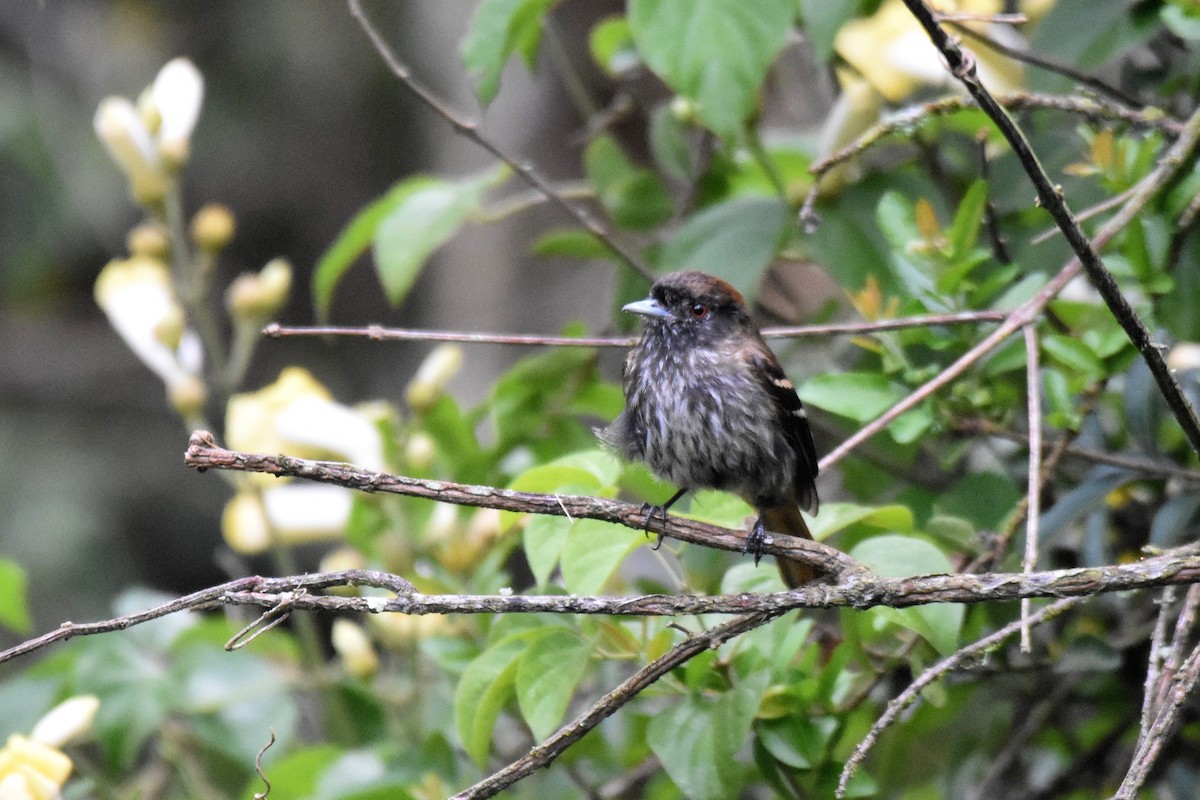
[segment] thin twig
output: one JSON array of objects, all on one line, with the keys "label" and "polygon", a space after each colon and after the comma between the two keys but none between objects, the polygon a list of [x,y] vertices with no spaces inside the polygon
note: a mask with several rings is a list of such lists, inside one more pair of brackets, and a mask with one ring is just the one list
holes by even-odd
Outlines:
[{"label": "thin twig", "polygon": [[1200,588],[1194,586],[1189,588],[1177,617],[1170,647],[1164,660],[1154,701],[1156,710],[1166,702],[1171,683],[1176,677],[1183,659],[1191,631],[1196,622],[1197,614],[1200,609]]},{"label": "thin twig", "polygon": [[1158,711],[1153,724],[1148,731],[1144,731],[1128,771],[1112,800],[1134,800],[1155,764],[1178,721],[1178,716],[1183,704],[1200,681],[1200,646],[1193,649],[1171,685],[1166,701]]},{"label": "thin twig", "polygon": [[1017,633],[1026,625],[1037,625],[1082,602],[1086,598],[1074,597],[1064,599],[1045,607],[1028,619],[1019,619],[963,648],[927,669],[890,702],[883,713],[856,747],[846,762],[840,776],[835,797],[840,798],[844,797],[850,778],[873,746],[882,732],[894,722],[902,711],[917,700],[922,690],[964,662],[997,646],[1006,639]]},{"label": "thin twig", "polygon": [[778,615],[769,613],[757,613],[741,616],[708,630],[693,635],[654,661],[639,670],[599,700],[578,717],[565,725],[549,738],[532,748],[528,753],[502,769],[489,775],[478,783],[453,796],[452,800],[474,800],[491,797],[537,770],[547,767],[570,746],[664,675],[697,655],[716,648],[728,640],[766,624]]},{"label": "thin twig", "polygon": [[[860,155],[884,139],[896,134],[910,135],[914,128],[934,117],[948,115],[979,108],[971,97],[955,94],[906,108],[891,114],[844,147],[811,165],[808,170],[814,177],[814,184],[805,199],[797,217],[811,229],[819,221],[814,210],[819,193],[821,177],[836,166]],[[1016,92],[998,96],[997,101],[1011,111],[1038,110],[1054,110],[1082,116],[1086,119],[1118,122],[1139,129],[1160,130],[1172,137],[1180,135],[1184,124],[1154,108],[1135,111],[1090,97],[1050,95],[1026,92]]]},{"label": "thin twig", "polygon": [[[637,343],[637,337],[575,337],[533,334],[509,334],[388,328],[378,325],[359,327],[327,326],[285,326],[272,322],[263,329],[263,335],[272,338],[303,336],[339,336],[362,337],[374,340],[431,341],[530,346],[570,346],[628,348]],[[798,326],[780,326],[763,328],[761,332],[766,338],[795,338],[837,335],[859,335],[917,327],[1002,322],[1007,315],[1001,311],[982,310],[917,316],[908,318]]]},{"label": "thin twig", "polygon": [[[1033,572],[1037,561],[1040,512],[1042,444],[1041,436],[1042,422],[1040,387],[1039,343],[1035,326],[1031,324],[1024,327],[1027,364],[1027,408],[1029,436],[1028,481],[1026,511],[1026,541],[1022,568],[1025,573]],[[1021,630],[1021,652],[1030,653],[1032,648],[1029,624],[1024,624]],[[1026,599],[1021,602],[1021,619],[1027,622],[1031,611],[1030,601]]]},{"label": "thin twig", "polygon": [[1144,690],[1140,729],[1145,732],[1152,724],[1154,715],[1157,709],[1156,698],[1163,666],[1166,647],[1165,643],[1167,620],[1172,610],[1177,594],[1177,587],[1166,587],[1156,601],[1159,606],[1159,611],[1151,638],[1149,655]]},{"label": "thin twig", "polygon": [[1121,103],[1132,108],[1141,108],[1144,104],[1137,98],[1093,75],[1078,69],[1068,64],[1051,59],[1031,50],[1025,50],[1010,46],[966,25],[959,24],[957,20],[945,19],[956,31],[1005,56],[1069,78],[1080,84],[1108,96]]},{"label": "thin twig", "polygon": [[486,151],[513,170],[523,181],[546,196],[552,203],[580,224],[620,260],[649,282],[654,280],[654,273],[634,255],[617,242],[606,228],[586,209],[570,201],[555,191],[554,187],[532,166],[511,156],[478,130],[478,124],[458,113],[429,89],[413,77],[410,70],[398,57],[362,9],[360,0],[348,0],[350,11],[390,70],[407,90],[449,124],[455,131]]},{"label": "thin twig", "polygon": [[[1188,469],[1163,460],[1154,460],[1143,457],[1118,453],[1111,453],[1070,444],[1065,449],[1066,455],[1093,463],[1108,465],[1140,473],[1150,478],[1173,479],[1182,481],[1192,484],[1200,484],[1200,470]],[[1027,445],[1029,441],[1028,434],[1002,428],[987,420],[973,419],[960,421],[954,424],[954,430],[972,434],[981,434]]]}]

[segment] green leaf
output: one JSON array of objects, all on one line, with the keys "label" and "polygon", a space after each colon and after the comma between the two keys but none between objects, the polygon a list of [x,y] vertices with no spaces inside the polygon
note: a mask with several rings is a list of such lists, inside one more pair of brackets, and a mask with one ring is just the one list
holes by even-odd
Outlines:
[{"label": "green leaf", "polygon": [[765,671],[715,698],[693,695],[654,716],[646,732],[647,743],[661,762],[668,775],[686,797],[696,800],[715,800],[739,796],[740,768],[735,757],[745,742],[769,677]]},{"label": "green leaf", "polygon": [[507,168],[497,167],[478,177],[458,182],[420,177],[407,180],[409,191],[380,221],[373,242],[377,270],[389,300],[394,305],[399,305],[405,298],[414,281],[432,253],[446,243],[469,217],[478,210],[484,193],[508,176]]},{"label": "green leaf", "polygon": [[611,257],[611,251],[595,238],[593,234],[580,229],[556,229],[543,234],[533,245],[532,254],[543,257],[559,256],[589,260],[605,259]]},{"label": "green leaf", "polygon": [[[403,229],[405,221],[414,221],[422,215],[428,216],[440,206],[442,213],[426,223],[437,226],[436,230],[422,231],[414,237],[412,258],[418,262],[407,267],[413,273],[402,286],[404,266],[378,267],[391,301],[398,304],[426,257],[449,238],[469,213],[475,210],[484,190],[500,182],[507,174],[506,168],[496,168],[480,178],[457,183],[431,177],[417,176],[399,182],[383,196],[367,205],[349,222],[319,260],[314,271],[312,290],[318,318],[327,319],[334,291],[342,276],[373,242],[376,246],[376,257],[378,262],[380,244],[378,240],[381,228],[386,224]],[[403,230],[393,230],[394,234],[383,244],[389,259],[394,258],[390,251],[396,247],[403,249],[408,243],[396,240],[395,235],[403,236]],[[392,295],[393,287],[400,296]]]},{"label": "green leaf", "polygon": [[973,249],[977,240],[986,207],[988,197],[987,184],[984,180],[976,180],[964,195],[953,220],[946,234],[949,241],[952,257],[956,258],[964,256]]},{"label": "green leaf", "polygon": [[454,707],[457,730],[465,750],[476,763],[483,767],[486,762],[495,723],[505,705],[513,695],[519,659],[526,649],[530,633],[524,632],[503,639],[489,647],[471,662],[460,679],[455,694]]},{"label": "green leaf", "polygon": [[611,77],[617,77],[637,66],[640,60],[625,16],[615,15],[603,19],[594,26],[589,36],[589,49],[595,63]]},{"label": "green leaf", "polygon": [[804,402],[858,422],[865,422],[875,419],[905,396],[904,388],[891,382],[888,378],[877,373],[864,373],[847,372],[820,374],[806,381],[797,391]]},{"label": "green leaf", "polygon": [[1082,341],[1060,334],[1052,334],[1041,338],[1042,349],[1048,356],[1076,374],[1090,379],[1102,376],[1105,372],[1104,365],[1092,349]]},{"label": "green leaf", "polygon": [[519,707],[536,740],[544,740],[560,725],[571,697],[586,671],[590,656],[589,649],[576,633],[563,629],[552,629],[533,640],[521,658],[517,669],[516,688]]},{"label": "green leaf", "polygon": [[822,541],[852,525],[859,524],[892,531],[912,531],[914,524],[912,512],[906,505],[869,506],[852,503],[823,503],[818,516],[809,521],[810,529],[815,539]]},{"label": "green leaf", "polygon": [[[950,573],[954,571],[948,559],[938,548],[921,538],[895,535],[882,535],[865,540],[851,550],[850,555],[884,577],[906,577],[917,575]],[[956,650],[964,614],[963,606],[956,604],[932,604],[902,609],[877,609],[922,636],[945,656]]]},{"label": "green leaf", "polygon": [[564,517],[557,517],[545,515],[532,515],[525,527],[522,535],[524,551],[531,570],[538,585],[546,585],[561,556],[566,540],[571,521]]},{"label": "green leaf", "polygon": [[630,0],[627,14],[633,38],[645,63],[677,93],[697,103],[697,115],[712,131],[727,140],[733,140],[755,107],[758,91],[769,68],[786,41],[795,12],[795,0],[756,0],[752,4],[725,0]]},{"label": "green leaf", "polygon": [[0,624],[16,633],[25,634],[31,630],[32,622],[27,601],[27,579],[24,571],[19,564],[8,559],[0,558]]},{"label": "green leaf", "polygon": [[544,17],[556,0],[481,0],[462,44],[461,53],[464,65],[475,81],[476,94],[482,104],[488,105],[498,92],[501,74],[509,56],[516,52],[523,58],[530,69],[534,66],[538,47],[541,39]]},{"label": "green leaf", "polygon": [[693,176],[694,166],[694,159],[685,124],[672,109],[669,103],[660,103],[652,112],[650,119],[650,146],[655,162],[664,173],[680,181],[687,181]]},{"label": "green leaf", "polygon": [[728,281],[748,298],[753,298],[763,271],[772,261],[780,246],[790,221],[790,214],[785,204],[776,198],[738,198],[711,206],[690,217],[663,247],[659,261],[662,271],[694,269],[710,273]]},{"label": "green leaf", "polygon": [[562,556],[562,576],[566,589],[573,594],[590,595],[599,592],[611,577],[627,555],[646,541],[645,534],[620,525],[589,519],[573,521],[567,532],[567,539]]}]

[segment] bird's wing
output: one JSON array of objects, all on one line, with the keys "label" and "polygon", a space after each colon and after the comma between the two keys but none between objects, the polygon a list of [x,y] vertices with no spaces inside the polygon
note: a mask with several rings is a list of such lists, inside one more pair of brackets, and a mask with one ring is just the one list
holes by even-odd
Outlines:
[{"label": "bird's wing", "polygon": [[816,450],[805,409],[793,385],[783,371],[777,359],[764,343],[760,343],[760,347],[756,347],[750,357],[753,373],[764,381],[764,387],[776,407],[779,421],[785,432],[785,436],[798,455],[796,472],[794,479],[798,505],[811,514],[817,514],[819,503],[815,482],[819,470]]}]

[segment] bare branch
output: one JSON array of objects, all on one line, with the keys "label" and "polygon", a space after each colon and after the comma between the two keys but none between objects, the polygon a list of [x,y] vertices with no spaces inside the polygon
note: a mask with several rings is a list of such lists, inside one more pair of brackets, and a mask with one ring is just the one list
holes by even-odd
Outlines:
[{"label": "bare branch", "polygon": [[[570,346],[628,348],[637,343],[637,337],[576,337],[534,334],[512,334],[387,328],[379,325],[360,327],[328,326],[285,326],[272,322],[263,329],[263,335],[272,338],[304,336],[341,336],[369,338],[373,340],[430,341],[531,346]],[[982,310],[917,316],[903,318],[815,325],[766,327],[760,331],[766,338],[796,338],[838,335],[859,335],[918,327],[928,327],[946,325],[1002,322],[1007,315],[1001,311]]]},{"label": "bare branch", "polygon": [[[1028,325],[1024,328],[1027,368],[1027,409],[1029,436],[1028,482],[1026,506],[1026,542],[1022,568],[1024,573],[1032,573],[1036,564],[1040,513],[1042,443],[1041,437],[1042,423],[1040,388],[1039,344],[1035,325]],[[1021,650],[1025,653],[1031,652],[1030,626],[1026,625],[1021,628]],[[1031,611],[1030,601],[1026,599],[1021,602],[1021,619],[1028,619]]]}]

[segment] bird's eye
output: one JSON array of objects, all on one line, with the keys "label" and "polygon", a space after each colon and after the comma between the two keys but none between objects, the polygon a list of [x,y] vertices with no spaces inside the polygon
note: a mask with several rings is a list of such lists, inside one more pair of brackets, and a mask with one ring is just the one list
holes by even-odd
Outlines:
[{"label": "bird's eye", "polygon": [[708,315],[709,311],[708,307],[702,303],[696,303],[691,306],[690,311],[693,318],[698,319],[702,319]]}]

